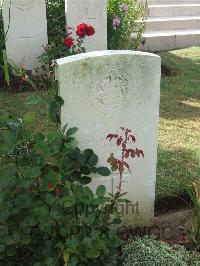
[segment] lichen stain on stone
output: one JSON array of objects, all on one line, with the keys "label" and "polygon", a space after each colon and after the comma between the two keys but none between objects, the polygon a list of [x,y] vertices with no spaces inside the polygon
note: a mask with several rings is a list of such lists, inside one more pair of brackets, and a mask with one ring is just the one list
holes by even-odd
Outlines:
[{"label": "lichen stain on stone", "polygon": [[103,67],[102,63],[101,65],[100,63],[97,67],[97,72],[98,72],[102,71]]},{"label": "lichen stain on stone", "polygon": [[78,75],[81,77],[85,75],[85,72],[88,76],[88,72],[90,76],[91,74],[91,72],[93,68],[93,65],[91,61],[92,60],[86,59],[82,61],[79,61],[77,65],[78,65],[78,71],[76,70],[77,73],[75,74]]}]

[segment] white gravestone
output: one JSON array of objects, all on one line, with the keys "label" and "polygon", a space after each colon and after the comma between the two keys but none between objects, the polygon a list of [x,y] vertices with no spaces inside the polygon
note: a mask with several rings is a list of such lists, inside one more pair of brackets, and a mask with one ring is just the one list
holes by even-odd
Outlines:
[{"label": "white gravestone", "polygon": [[8,33],[6,41],[6,46],[7,56],[10,61],[15,63],[18,67],[22,67],[28,70],[31,70],[38,66],[38,58],[44,51],[43,45],[46,45],[48,43],[47,30],[46,9],[46,5],[45,0],[5,0],[3,5],[3,9],[4,29],[6,33],[8,29]]},{"label": "white gravestone", "polygon": [[[61,94],[65,102],[61,112],[62,127],[68,122],[70,127],[77,126],[79,130],[76,135],[81,149],[92,148],[99,157],[99,164],[104,165],[109,167],[107,160],[111,153],[120,159],[121,153],[120,148],[116,146],[114,142],[109,142],[105,137],[110,133],[117,133],[122,134],[120,127],[130,128],[137,141],[133,144],[133,148],[139,147],[144,153],[144,157],[131,159],[128,160],[130,166],[131,174],[128,170],[124,172],[124,182],[122,186],[123,192],[128,192],[125,198],[131,200],[132,204],[119,205],[119,209],[123,214],[123,220],[125,225],[140,226],[148,226],[152,225],[154,214],[155,184],[156,180],[157,147],[158,131],[160,88],[161,62],[159,56],[147,53],[128,51],[102,51],[77,55],[57,60],[57,68],[56,72]],[[114,193],[119,180],[119,174],[114,172],[111,177],[97,177],[93,182],[93,188],[100,184],[106,185],[109,192]]]},{"label": "white gravestone", "polygon": [[87,52],[92,51],[98,51],[107,49],[107,0],[65,0],[66,4],[66,9],[65,7],[66,15],[66,21],[68,26],[76,30],[76,26],[81,23],[85,23],[93,26],[96,32],[94,36],[87,37],[84,41],[84,46]]}]

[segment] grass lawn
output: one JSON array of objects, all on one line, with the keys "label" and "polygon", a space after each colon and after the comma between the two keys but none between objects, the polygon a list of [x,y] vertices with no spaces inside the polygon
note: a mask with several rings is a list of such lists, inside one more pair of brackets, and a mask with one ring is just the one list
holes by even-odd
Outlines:
[{"label": "grass lawn", "polygon": [[[198,149],[200,137],[200,48],[191,48],[170,52],[166,52],[160,53],[162,59],[163,65],[172,70],[172,75],[163,77],[161,87],[160,125],[159,130],[159,148],[158,159],[157,182],[157,198],[168,196],[174,194],[182,193],[184,181],[192,180],[198,178],[197,172],[199,165],[200,153]],[[0,109],[6,109],[20,115],[27,111],[31,111],[31,108],[24,105],[24,101],[28,93],[14,94],[2,94],[0,96]],[[48,121],[46,106],[41,106],[36,108],[38,118],[37,125],[32,127],[33,130],[38,130],[48,131],[53,125]]]},{"label": "grass lawn", "polygon": [[159,134],[159,149],[157,175],[157,197],[167,196],[173,194],[180,194],[183,190],[183,185],[186,181],[199,178],[198,175],[198,171],[200,159],[200,76],[200,47],[198,48],[194,48],[179,50],[171,52],[164,52],[160,53],[163,65],[171,69],[174,75],[162,78],[161,89],[160,121]]}]

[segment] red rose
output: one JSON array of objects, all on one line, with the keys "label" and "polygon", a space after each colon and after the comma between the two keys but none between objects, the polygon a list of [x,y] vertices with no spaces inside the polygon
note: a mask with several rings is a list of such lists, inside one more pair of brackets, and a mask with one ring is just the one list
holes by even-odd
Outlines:
[{"label": "red rose", "polygon": [[83,23],[81,25],[80,23],[77,27],[76,34],[81,38],[85,37],[87,32],[87,26],[88,28],[87,24]]},{"label": "red rose", "polygon": [[61,188],[58,184],[55,188],[56,196],[59,197],[61,196]]},{"label": "red rose", "polygon": [[64,39],[64,43],[67,48],[71,48],[74,44],[74,39],[71,37],[67,37]]},{"label": "red rose", "polygon": [[48,189],[50,190],[54,187],[52,183],[48,183]]},{"label": "red rose", "polygon": [[95,34],[95,30],[93,26],[89,25],[88,24],[86,34],[87,36],[91,36]]}]

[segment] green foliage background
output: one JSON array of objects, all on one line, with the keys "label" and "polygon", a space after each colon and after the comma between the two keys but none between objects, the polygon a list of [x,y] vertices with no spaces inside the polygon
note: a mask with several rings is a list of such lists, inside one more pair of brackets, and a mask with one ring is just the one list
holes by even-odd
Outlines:
[{"label": "green foliage background", "polygon": [[[148,11],[146,3],[141,2],[137,0],[108,0],[108,37],[107,35],[108,41],[108,49],[136,49],[139,44],[143,41],[142,34],[145,28],[145,19]],[[117,15],[121,22],[119,27],[115,31],[113,28],[113,20]],[[128,11],[124,14],[121,10],[121,5],[125,3],[128,7]],[[135,34],[135,38],[131,38],[131,33]],[[136,21],[141,19],[141,22]]]},{"label": "green foliage background", "polygon": [[47,15],[47,19],[48,35],[49,43],[53,42],[52,41],[57,43],[58,45],[60,41],[60,38],[66,35],[65,24],[66,24],[65,19],[65,0],[46,0]]}]

